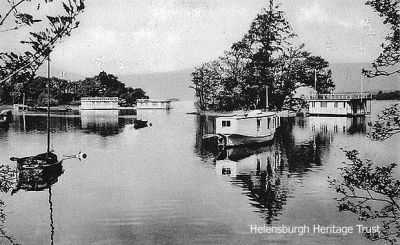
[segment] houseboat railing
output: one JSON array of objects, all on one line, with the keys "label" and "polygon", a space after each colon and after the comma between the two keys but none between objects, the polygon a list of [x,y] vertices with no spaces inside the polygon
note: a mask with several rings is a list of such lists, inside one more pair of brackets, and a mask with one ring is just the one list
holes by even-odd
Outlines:
[{"label": "houseboat railing", "polygon": [[117,97],[83,97],[82,96],[81,101],[118,101],[119,98]]},{"label": "houseboat railing", "polygon": [[372,99],[372,94],[370,93],[354,93],[350,94],[315,94],[308,96],[306,96],[305,100],[345,100],[364,99]]}]

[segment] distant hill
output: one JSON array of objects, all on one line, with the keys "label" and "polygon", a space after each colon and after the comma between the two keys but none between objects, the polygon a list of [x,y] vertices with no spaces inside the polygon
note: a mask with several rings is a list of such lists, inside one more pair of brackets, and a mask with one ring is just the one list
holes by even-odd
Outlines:
[{"label": "distant hill", "polygon": [[[194,100],[194,90],[188,87],[191,85],[191,73],[194,69],[186,69],[177,71],[143,74],[135,74],[121,75],[115,74],[118,78],[128,86],[135,88],[143,88],[151,98],[164,99],[176,98],[180,100]],[[361,90],[361,69],[364,67],[370,67],[370,64],[366,63],[332,63],[330,66],[332,70],[332,78],[336,86],[335,92],[357,92]],[[389,91],[400,90],[400,75],[385,77],[383,76],[370,79],[363,77],[364,83],[364,91],[376,93],[380,91]],[[72,72],[66,71],[64,78],[70,80],[80,80],[85,78],[85,77]],[[61,77],[61,69],[51,67],[51,76]],[[45,76],[47,75],[46,66],[43,66],[39,71],[38,75]]]},{"label": "distant hill", "polygon": [[[161,73],[141,74],[123,75],[119,76],[120,80],[127,84],[127,86],[140,87],[146,91],[150,97],[159,98],[177,98],[181,100],[194,100],[194,90],[188,87],[191,85],[191,75],[192,69],[186,69],[177,71]],[[336,86],[335,92],[357,92],[361,90],[361,71],[363,67],[370,67],[370,64],[366,63],[334,63],[330,65],[332,72],[332,78]],[[400,75],[385,77],[383,76],[370,79],[363,77],[363,88],[364,92],[394,91],[400,89]]]},{"label": "distant hill", "polygon": [[118,75],[119,80],[123,82],[128,86],[130,86],[134,88],[139,87],[145,90],[147,94],[151,98],[163,99],[176,98],[180,100],[194,100],[194,90],[188,87],[191,85],[191,69],[184,69],[186,70],[181,70],[169,72],[156,73],[142,74]]},{"label": "distant hill", "polygon": [[400,75],[393,75],[388,77],[384,76],[376,77],[370,79],[362,76],[361,71],[364,66],[366,69],[371,67],[371,65],[367,63],[334,63],[330,65],[332,72],[332,78],[336,86],[335,92],[357,92],[361,90],[361,79],[363,79],[363,91],[368,92],[390,91],[399,90],[400,88]]}]

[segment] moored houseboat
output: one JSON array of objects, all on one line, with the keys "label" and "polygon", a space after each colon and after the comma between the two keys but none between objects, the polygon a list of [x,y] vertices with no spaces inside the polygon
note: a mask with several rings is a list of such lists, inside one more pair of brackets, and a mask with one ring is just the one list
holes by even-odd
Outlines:
[{"label": "moored houseboat", "polygon": [[118,109],[118,105],[119,99],[118,97],[82,97],[81,100],[81,109],[84,110],[114,110]]},{"label": "moored houseboat", "polygon": [[372,97],[371,93],[345,93],[343,94],[313,94],[304,98],[308,102],[309,110],[309,115],[324,116],[361,116],[370,115],[371,111],[371,103]]},{"label": "moored houseboat", "polygon": [[169,110],[171,107],[170,103],[172,102],[170,100],[166,100],[148,99],[138,99],[137,102],[137,109],[160,109]]},{"label": "moored houseboat", "polygon": [[215,134],[203,136],[206,139],[216,137],[219,146],[225,146],[229,147],[243,145],[267,142],[273,140],[275,132],[280,125],[279,118],[275,112],[263,112],[260,110],[256,110],[248,113],[229,115],[220,116],[216,118],[216,127]]}]

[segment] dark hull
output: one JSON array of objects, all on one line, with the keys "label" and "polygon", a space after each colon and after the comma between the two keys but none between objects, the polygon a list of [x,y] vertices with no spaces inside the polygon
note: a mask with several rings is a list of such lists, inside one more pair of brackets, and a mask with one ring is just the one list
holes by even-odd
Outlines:
[{"label": "dark hull", "polygon": [[274,135],[272,132],[272,134],[260,136],[248,136],[236,134],[232,134],[228,136],[226,136],[227,138],[226,146],[230,147],[237,146],[245,145],[256,144],[267,142],[268,142],[274,139]]},{"label": "dark hull", "polygon": [[31,156],[20,158],[13,158],[10,160],[16,160],[17,162],[17,168],[20,169],[25,169],[44,168],[49,167],[54,165],[61,164],[62,161],[58,161],[57,157],[58,156],[53,153],[49,152],[51,153],[45,153],[39,154],[35,156]]},{"label": "dark hull", "polygon": [[149,121],[139,120],[135,120],[134,123],[134,128],[137,129],[146,127],[148,126],[147,122]]}]

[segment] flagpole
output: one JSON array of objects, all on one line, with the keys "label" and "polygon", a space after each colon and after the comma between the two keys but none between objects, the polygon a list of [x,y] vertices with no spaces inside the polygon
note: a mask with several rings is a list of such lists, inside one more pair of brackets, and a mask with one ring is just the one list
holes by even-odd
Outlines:
[{"label": "flagpole", "polygon": [[48,57],[48,62],[47,69],[48,67],[47,74],[48,78],[47,80],[47,84],[48,90],[47,88],[48,95],[47,112],[47,153],[51,152],[50,151],[50,54]]},{"label": "flagpole", "polygon": [[314,88],[317,92],[317,76],[316,69],[314,69]]},{"label": "flagpole", "polygon": [[268,103],[269,99],[268,94],[268,86],[266,86],[266,109],[268,112],[268,107],[269,107]]}]

